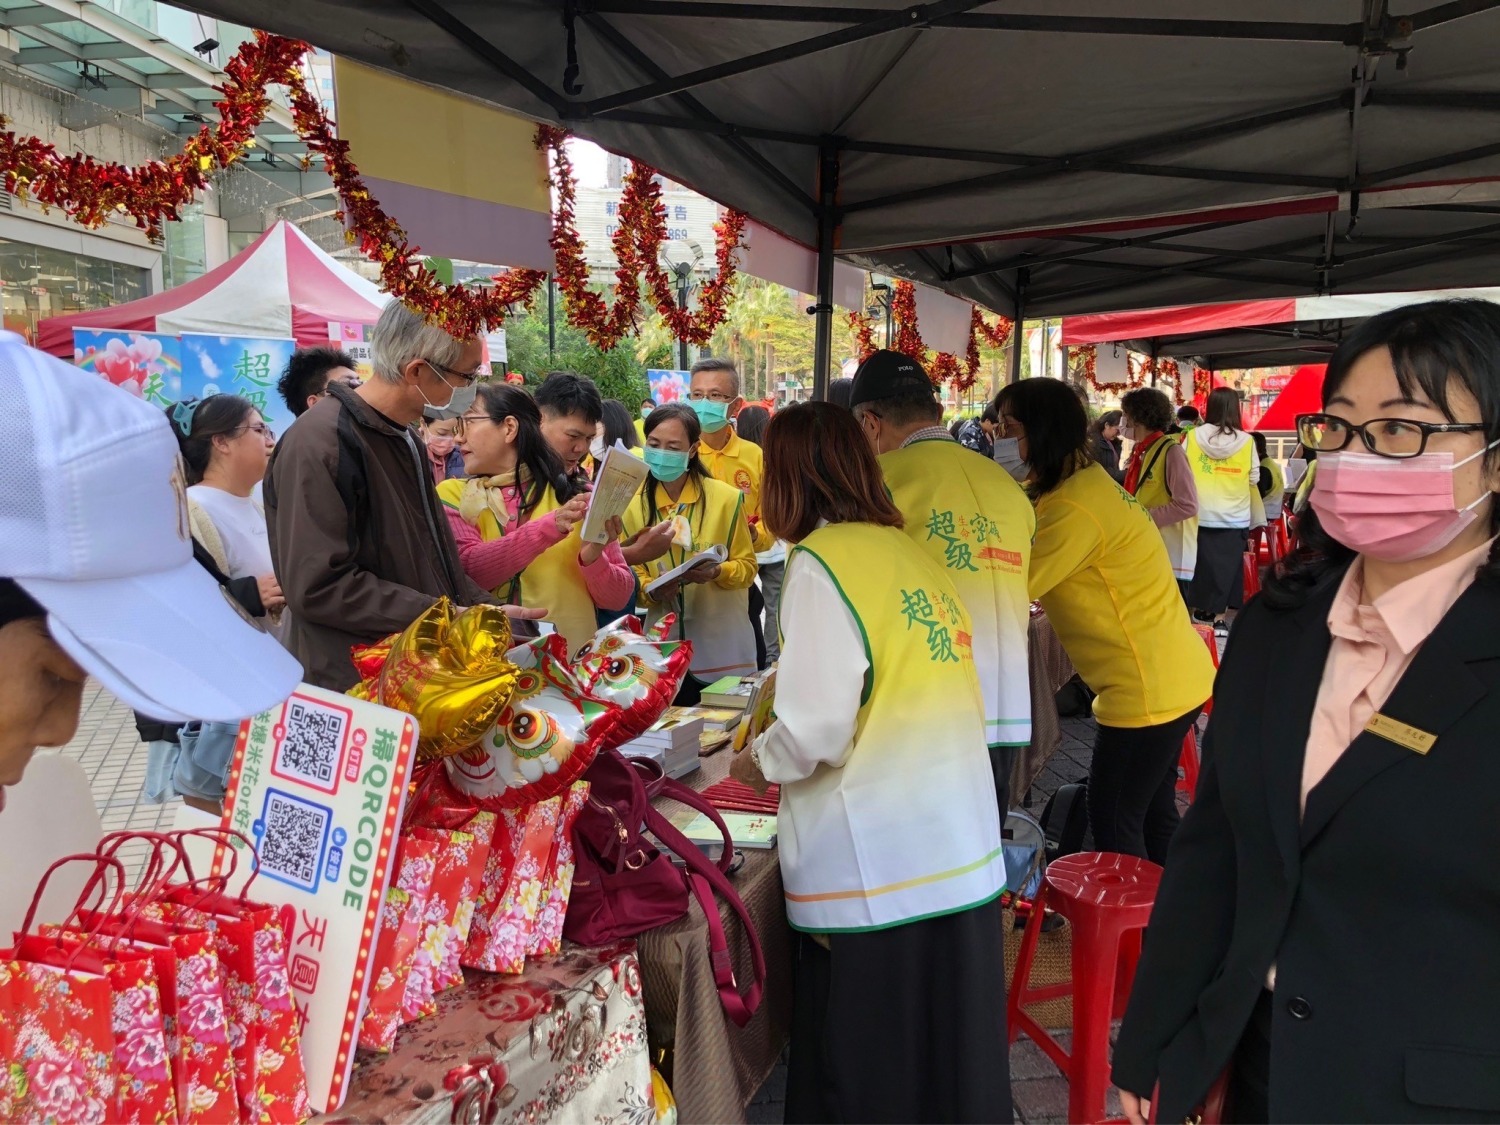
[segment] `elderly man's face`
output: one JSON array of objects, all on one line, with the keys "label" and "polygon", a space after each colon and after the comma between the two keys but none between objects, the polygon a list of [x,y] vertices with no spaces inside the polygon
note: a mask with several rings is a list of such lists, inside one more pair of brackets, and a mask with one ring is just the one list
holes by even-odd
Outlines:
[{"label": "elderly man's face", "polygon": [[424,405],[441,409],[449,405],[455,391],[471,386],[479,376],[488,372],[481,370],[483,355],[483,342],[477,337],[466,342],[457,359],[450,365],[439,365],[428,357],[414,359],[402,367],[408,394],[407,404],[410,408],[410,418],[396,419],[401,422],[420,418]]}]

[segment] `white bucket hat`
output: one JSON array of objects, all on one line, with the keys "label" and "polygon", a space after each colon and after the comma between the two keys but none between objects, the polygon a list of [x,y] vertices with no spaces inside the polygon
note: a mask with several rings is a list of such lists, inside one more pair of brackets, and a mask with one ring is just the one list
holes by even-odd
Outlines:
[{"label": "white bucket hat", "polygon": [[34,349],[15,333],[0,332],[0,576],[13,579],[48,612],[49,633],[82,667],[133,709],[161,721],[213,720],[233,723],[285,700],[301,678],[300,664],[271,637],[258,629],[193,557],[179,447],[163,411],[91,374]]}]

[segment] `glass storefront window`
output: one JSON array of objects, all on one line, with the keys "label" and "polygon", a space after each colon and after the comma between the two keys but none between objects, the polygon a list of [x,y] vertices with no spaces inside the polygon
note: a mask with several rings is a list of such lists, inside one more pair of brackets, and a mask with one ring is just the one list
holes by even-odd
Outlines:
[{"label": "glass storefront window", "polygon": [[0,239],[0,304],[5,328],[21,333],[34,342],[38,321],[52,316],[110,307],[146,296],[150,293],[150,270],[97,258]]}]

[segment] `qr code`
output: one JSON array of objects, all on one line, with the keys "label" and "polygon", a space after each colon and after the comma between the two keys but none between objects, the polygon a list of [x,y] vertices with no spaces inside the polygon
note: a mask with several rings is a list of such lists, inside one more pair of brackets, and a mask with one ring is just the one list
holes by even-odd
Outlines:
[{"label": "qr code", "polygon": [[301,780],[332,792],[337,786],[336,778],[343,749],[350,712],[294,696],[288,703],[284,718],[284,735],[275,753],[273,771],[285,777]]},{"label": "qr code", "polygon": [[329,809],[271,789],[267,794],[259,843],[259,872],[311,892],[316,890],[331,813]]}]

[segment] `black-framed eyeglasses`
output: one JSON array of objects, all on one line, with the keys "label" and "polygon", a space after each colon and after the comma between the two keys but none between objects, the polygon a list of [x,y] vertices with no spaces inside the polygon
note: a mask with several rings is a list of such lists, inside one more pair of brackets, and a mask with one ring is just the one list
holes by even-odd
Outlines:
[{"label": "black-framed eyeglasses", "polygon": [[484,372],[480,370],[468,372],[462,372],[437,363],[432,360],[422,360],[436,371],[462,380],[465,387],[473,384]]},{"label": "black-framed eyeglasses", "polygon": [[715,391],[703,392],[705,391],[694,391],[689,394],[690,401],[707,401],[726,404],[733,401],[734,396],[728,395]]},{"label": "black-framed eyeglasses", "polygon": [[1486,428],[1483,423],[1431,423],[1399,418],[1376,418],[1356,425],[1329,412],[1299,415],[1296,420],[1298,436],[1306,448],[1320,452],[1335,452],[1345,449],[1356,433],[1368,451],[1379,456],[1395,459],[1416,457],[1424,452],[1428,440],[1433,434],[1479,432]]}]

